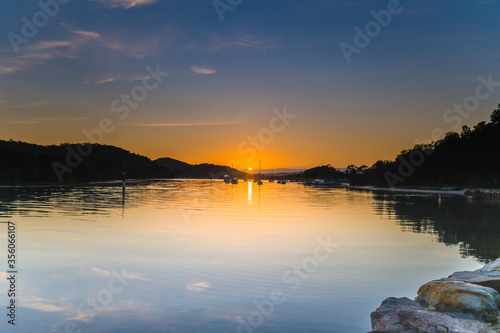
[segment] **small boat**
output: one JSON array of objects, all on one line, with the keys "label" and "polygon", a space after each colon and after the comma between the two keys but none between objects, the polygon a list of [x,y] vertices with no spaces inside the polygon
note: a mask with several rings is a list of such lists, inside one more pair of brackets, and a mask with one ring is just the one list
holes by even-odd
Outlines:
[{"label": "small boat", "polygon": [[261,179],[261,161],[259,158],[259,180],[257,181],[257,185],[263,185],[263,183]]},{"label": "small boat", "polygon": [[231,180],[231,184],[238,184],[238,179],[236,178],[232,178]]},{"label": "small boat", "polygon": [[274,168],[271,176],[269,179],[269,182],[274,182],[274,178],[273,180],[274,176]]},{"label": "small boat", "polygon": [[281,184],[285,184],[288,182],[285,180],[278,180],[278,182],[276,183]]},{"label": "small boat", "polygon": [[330,180],[320,179],[316,179],[310,184],[316,187],[326,187],[333,188],[340,187],[340,186],[336,181]]},{"label": "small boat", "polygon": [[228,184],[231,183],[231,177],[229,175],[225,175],[223,179],[224,179],[224,183]]}]

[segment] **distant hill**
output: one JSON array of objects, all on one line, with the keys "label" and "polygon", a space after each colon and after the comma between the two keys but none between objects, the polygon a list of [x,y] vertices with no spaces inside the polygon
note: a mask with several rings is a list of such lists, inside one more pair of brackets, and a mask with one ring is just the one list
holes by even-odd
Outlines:
[{"label": "distant hill", "polygon": [[121,180],[122,176],[123,164],[126,163],[127,178],[141,179],[152,178],[170,178],[174,175],[165,168],[160,166],[144,156],[139,155],[114,146],[95,144],[66,144],[45,146],[16,141],[8,141],[0,140],[0,184],[62,183],[77,183],[95,181]]},{"label": "distant hill", "polygon": [[118,180],[122,179],[123,166],[126,164],[127,179],[170,178],[223,178],[227,173],[232,177],[245,178],[247,174],[230,167],[205,163],[194,165],[170,158],[161,158],[154,161],[148,158],[114,146],[97,144],[80,144],[40,145],[18,141],[11,141],[0,140],[0,184],[44,184],[77,183]]},{"label": "distant hill", "polygon": [[[282,168],[278,168],[276,169],[262,169],[262,175],[264,175],[267,177],[271,175],[291,175],[299,173],[301,173],[305,170],[303,169],[298,169]],[[255,172],[258,172],[258,170],[255,170]]]},{"label": "distant hill", "polygon": [[176,178],[194,178],[209,179],[213,178],[218,179],[222,178],[226,175],[230,175],[232,177],[242,178],[247,177],[247,174],[238,170],[227,166],[210,164],[205,163],[194,165],[170,158],[164,157],[153,161],[157,164],[167,169]]}]

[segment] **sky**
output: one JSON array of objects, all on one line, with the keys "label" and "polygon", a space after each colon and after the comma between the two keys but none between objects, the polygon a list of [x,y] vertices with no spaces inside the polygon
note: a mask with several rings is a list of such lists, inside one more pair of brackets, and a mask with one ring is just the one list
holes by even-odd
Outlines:
[{"label": "sky", "polygon": [[[435,129],[461,132],[460,125],[473,125],[487,119],[500,100],[500,88],[492,83],[500,80],[500,29],[498,25],[499,1],[425,1],[229,0],[31,0],[1,1],[0,17],[0,139],[45,144],[92,142],[114,145],[151,158],[169,157],[192,163],[233,164],[237,168],[257,167],[260,158],[263,168],[305,168],[327,164],[342,168],[350,164],[370,166],[378,160],[394,159],[397,153],[422,141],[432,141]],[[469,101],[468,112],[447,111]],[[485,79],[490,85],[478,88]],[[482,97],[474,99],[479,88]]]}]

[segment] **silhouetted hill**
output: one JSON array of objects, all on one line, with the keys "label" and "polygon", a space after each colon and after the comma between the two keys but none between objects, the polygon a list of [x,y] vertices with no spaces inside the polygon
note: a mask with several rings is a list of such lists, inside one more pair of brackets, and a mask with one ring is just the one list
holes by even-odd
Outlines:
[{"label": "silhouetted hill", "polygon": [[165,168],[158,165],[145,156],[138,155],[117,147],[97,144],[66,144],[45,146],[21,142],[0,140],[0,184],[54,183],[77,183],[81,182],[119,180],[122,176],[123,164],[126,163],[127,178],[141,179],[152,178],[171,178],[172,174]]},{"label": "silhouetted hill", "polygon": [[232,177],[242,178],[247,177],[247,174],[236,169],[226,166],[210,164],[205,163],[194,165],[170,158],[165,157],[155,160],[155,163],[166,168],[169,172],[173,174],[175,178],[182,178],[219,179],[224,177],[224,175],[229,175]]},{"label": "silhouetted hill", "polygon": [[179,169],[180,170],[182,169],[191,167],[192,165],[182,161],[167,157],[162,157],[164,158],[159,158],[153,161],[156,163],[167,168]]}]

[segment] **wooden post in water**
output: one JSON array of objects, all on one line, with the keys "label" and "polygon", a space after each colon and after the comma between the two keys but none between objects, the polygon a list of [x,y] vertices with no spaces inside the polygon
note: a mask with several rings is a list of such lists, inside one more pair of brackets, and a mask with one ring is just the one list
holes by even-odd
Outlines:
[{"label": "wooden post in water", "polygon": [[122,181],[122,218],[124,218],[124,214],[125,198],[126,180],[126,163],[123,164]]},{"label": "wooden post in water", "polygon": [[126,184],[126,163],[124,163],[123,166],[123,172],[122,187],[125,188]]}]

